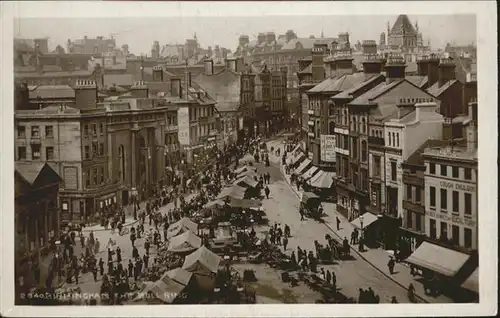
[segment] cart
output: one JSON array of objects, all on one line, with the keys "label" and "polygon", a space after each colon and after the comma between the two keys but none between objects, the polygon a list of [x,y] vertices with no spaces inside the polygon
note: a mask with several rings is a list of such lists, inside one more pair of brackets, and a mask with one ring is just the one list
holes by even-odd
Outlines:
[{"label": "cart", "polygon": [[306,215],[315,219],[320,219],[322,211],[319,208],[321,204],[321,201],[319,196],[311,192],[303,192],[302,195],[301,201],[301,205],[304,210]]}]

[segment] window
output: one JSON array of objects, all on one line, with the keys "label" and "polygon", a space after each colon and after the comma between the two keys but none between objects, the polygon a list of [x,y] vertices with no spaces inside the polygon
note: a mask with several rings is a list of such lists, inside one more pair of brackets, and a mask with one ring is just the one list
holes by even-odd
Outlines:
[{"label": "window", "polygon": [[40,135],[39,126],[32,126],[31,129],[31,137],[40,137]]},{"label": "window", "polygon": [[101,168],[100,171],[100,183],[103,184],[104,182],[105,177],[105,173],[104,168]]},{"label": "window", "polygon": [[448,239],[447,224],[446,222],[440,222],[440,239]]},{"label": "window", "polygon": [[407,211],[407,222],[406,226],[408,229],[412,229],[413,226],[412,221],[412,217],[413,213],[411,211]]},{"label": "window", "polygon": [[441,166],[440,164],[440,175],[442,176],[446,176],[447,174],[447,166],[442,164]]},{"label": "window", "polygon": [[84,148],[85,155],[85,159],[90,159],[90,148],[87,144]]},{"label": "window", "polygon": [[411,200],[412,198],[412,187],[411,185],[407,185],[406,188],[407,192],[406,190],[406,198],[407,200]]},{"label": "window", "polygon": [[388,145],[391,146],[392,144],[392,136],[390,132],[388,135]]},{"label": "window", "polygon": [[454,212],[458,213],[459,211],[459,192],[457,191],[453,191],[452,194],[452,212]]},{"label": "window", "polygon": [[415,190],[415,202],[419,202],[417,203],[421,202],[421,189],[420,187],[416,187]]},{"label": "window", "polygon": [[374,168],[373,166],[374,176],[379,177],[380,177],[381,162],[381,158],[378,156],[374,156],[373,158],[373,162]]},{"label": "window", "polygon": [[33,145],[31,146],[32,156],[32,160],[39,160],[41,156],[40,152],[41,150],[41,146],[39,145]]},{"label": "window", "polygon": [[100,123],[99,126],[99,133],[102,135],[104,132],[104,127],[103,123]]},{"label": "window", "polygon": [[24,126],[17,126],[17,136],[21,138],[27,137],[26,136],[26,127]]},{"label": "window", "polygon": [[361,125],[361,131],[364,135],[366,132],[366,121],[363,117]]},{"label": "window", "polygon": [[397,177],[397,163],[395,161],[391,161],[391,179],[392,181],[396,181]]},{"label": "window", "polygon": [[416,219],[416,231],[422,231],[422,215],[418,213],[415,213]]},{"label": "window", "polygon": [[472,246],[472,230],[468,228],[464,228],[464,247],[469,248],[473,247]]},{"label": "window", "polygon": [[396,136],[396,147],[399,147],[399,133],[397,133]]},{"label": "window", "polygon": [[98,125],[94,124],[92,126],[92,135],[95,136],[97,135],[97,126]]},{"label": "window", "polygon": [[436,205],[436,189],[435,187],[431,187],[429,188],[430,192],[430,207],[435,207]]},{"label": "window", "polygon": [[53,138],[53,126],[45,126],[45,137],[48,138]]},{"label": "window", "polygon": [[356,159],[358,158],[358,151],[357,146],[358,148],[357,140],[356,138],[352,138],[352,157]]},{"label": "window", "polygon": [[85,124],[84,127],[84,134],[85,136],[89,134],[89,128],[87,124]]},{"label": "window", "polygon": [[430,163],[429,166],[429,172],[430,174],[434,174],[436,173],[435,170],[436,172],[436,167],[435,163]]},{"label": "window", "polygon": [[54,148],[52,147],[46,147],[46,160],[53,160],[54,158]]},{"label": "window", "polygon": [[436,220],[432,219],[430,219],[430,238],[432,239],[436,239]]},{"label": "window", "polygon": [[361,151],[362,157],[362,161],[365,162],[367,161],[367,145],[366,141],[362,141],[361,146],[362,147]]},{"label": "window", "polygon": [[26,160],[26,147],[22,146],[20,147],[18,147],[18,160]]},{"label": "window", "polygon": [[452,177],[455,178],[459,178],[459,168],[454,166],[452,168]]},{"label": "window", "polygon": [[470,216],[472,213],[472,197],[470,193],[464,193],[464,214]]},{"label": "window", "polygon": [[452,225],[452,238],[451,238],[454,245],[458,245],[460,240],[459,239],[460,234],[459,227],[455,225]]},{"label": "window", "polygon": [[91,147],[92,145],[92,157],[94,157],[98,155],[98,142],[94,142],[96,141],[92,142]]},{"label": "window", "polygon": [[440,205],[442,210],[447,210],[447,190],[445,189],[440,189],[440,200],[441,204]]},{"label": "window", "polygon": [[92,172],[93,176],[93,185],[97,185],[98,183],[98,171],[95,167],[92,171],[93,173]]},{"label": "window", "polygon": [[102,156],[104,155],[104,143],[99,143],[99,155]]},{"label": "window", "polygon": [[85,174],[85,184],[86,188],[89,188],[91,185],[91,178],[90,173],[88,170]]},{"label": "window", "polygon": [[472,178],[472,170],[469,168],[464,168],[464,178],[467,180],[471,180]]}]

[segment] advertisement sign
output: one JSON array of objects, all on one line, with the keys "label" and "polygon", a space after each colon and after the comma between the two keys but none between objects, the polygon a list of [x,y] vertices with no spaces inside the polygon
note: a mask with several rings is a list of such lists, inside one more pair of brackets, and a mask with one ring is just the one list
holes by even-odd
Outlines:
[{"label": "advertisement sign", "polygon": [[189,114],[189,108],[187,107],[179,107],[177,112],[178,120],[178,140],[180,145],[186,146],[190,144],[190,135]]},{"label": "advertisement sign", "polygon": [[321,160],[325,162],[334,162],[336,161],[335,156],[335,135],[320,135],[320,148]]}]

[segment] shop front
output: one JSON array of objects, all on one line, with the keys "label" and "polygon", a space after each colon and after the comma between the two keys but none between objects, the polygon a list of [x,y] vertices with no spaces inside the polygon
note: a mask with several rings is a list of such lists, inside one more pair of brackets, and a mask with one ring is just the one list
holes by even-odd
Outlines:
[{"label": "shop front", "polygon": [[360,233],[360,237],[364,237],[364,245],[371,247],[379,247],[379,234],[380,234],[378,226],[379,226],[379,216],[366,212],[350,222],[354,227],[358,229]]}]

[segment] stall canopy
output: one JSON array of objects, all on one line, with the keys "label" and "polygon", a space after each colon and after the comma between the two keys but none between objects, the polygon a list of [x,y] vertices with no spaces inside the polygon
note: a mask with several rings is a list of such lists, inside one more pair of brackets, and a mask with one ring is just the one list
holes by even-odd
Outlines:
[{"label": "stall canopy", "polygon": [[[361,216],[350,222],[353,226],[359,229],[363,228],[363,229],[374,223],[374,222],[378,220],[378,217],[372,213],[366,212]],[[363,226],[361,226],[361,217],[363,220]]]},{"label": "stall canopy", "polygon": [[258,182],[253,179],[252,178],[247,176],[244,176],[238,179],[233,182],[234,185],[239,185],[244,184],[251,187],[256,187],[258,184]]},{"label": "stall canopy", "polygon": [[187,271],[181,267],[177,267],[179,268],[176,268],[166,272],[166,273],[170,278],[176,282],[186,286],[188,285],[192,277],[192,273]]},{"label": "stall canopy", "polygon": [[319,196],[314,193],[310,192],[301,192],[301,202],[306,202],[311,199],[319,199]]},{"label": "stall canopy", "polygon": [[169,241],[168,251],[171,252],[181,253],[190,252],[195,250],[201,247],[202,243],[202,239],[189,230],[181,234],[171,238]]},{"label": "stall canopy", "polygon": [[298,162],[303,158],[305,158],[305,156],[302,152],[297,155],[298,156],[292,157],[291,162],[292,165],[296,164]]},{"label": "stall canopy", "polygon": [[[184,289],[185,285],[182,284],[175,281],[169,277],[168,272],[166,272],[160,279],[154,282],[149,283],[143,291],[144,294],[152,293],[155,297],[159,299],[165,303],[172,303],[177,297]],[[142,297],[134,299],[137,300],[143,300]]]},{"label": "stall canopy", "polygon": [[303,174],[302,177],[306,180],[310,179],[315,173],[319,168],[315,166],[313,166]]},{"label": "stall canopy", "polygon": [[319,188],[327,189],[331,187],[333,185],[335,174],[334,172],[328,172],[321,170],[309,180],[309,182],[312,187]]},{"label": "stall canopy", "polygon": [[244,166],[243,166],[234,170],[234,173],[237,174],[237,175],[247,171],[256,171],[256,168],[254,167],[250,167],[246,165]]},{"label": "stall canopy", "polygon": [[259,174],[258,174],[255,172],[250,170],[246,170],[248,171],[245,171],[237,175],[237,179],[242,178],[240,177],[245,177],[245,176],[249,177],[253,179],[255,177],[259,178]]},{"label": "stall canopy", "polygon": [[182,268],[194,274],[207,275],[216,274],[218,270],[219,265],[221,258],[217,255],[205,247],[203,246],[194,252],[186,256]]},{"label": "stall canopy", "polygon": [[307,158],[299,165],[300,166],[296,169],[295,169],[294,173],[298,174],[302,174],[304,172],[311,162],[311,160]]},{"label": "stall canopy", "polygon": [[197,232],[198,228],[198,224],[192,221],[188,218],[183,218],[177,222],[172,224],[168,227],[167,234],[167,238],[170,238],[178,235],[184,232],[188,231]]},{"label": "stall canopy", "polygon": [[225,201],[221,199],[216,200],[209,202],[203,206],[206,208],[212,208],[221,207],[227,204],[229,206],[235,208],[258,208],[263,205],[262,204],[261,202],[257,200],[245,199],[238,199],[230,197],[228,197]]},{"label": "stall canopy", "polygon": [[474,270],[474,272],[462,283],[461,287],[474,292],[477,293],[479,293],[479,267]]},{"label": "stall canopy", "polygon": [[409,263],[420,267],[425,268],[449,277],[453,277],[462,267],[469,258],[469,255],[428,242],[423,242],[405,261]]},{"label": "stall canopy", "polygon": [[243,199],[246,191],[246,189],[242,187],[235,185],[234,185],[230,187],[223,188],[221,192],[217,197],[216,199],[221,199],[223,200],[229,197],[230,198]]}]

